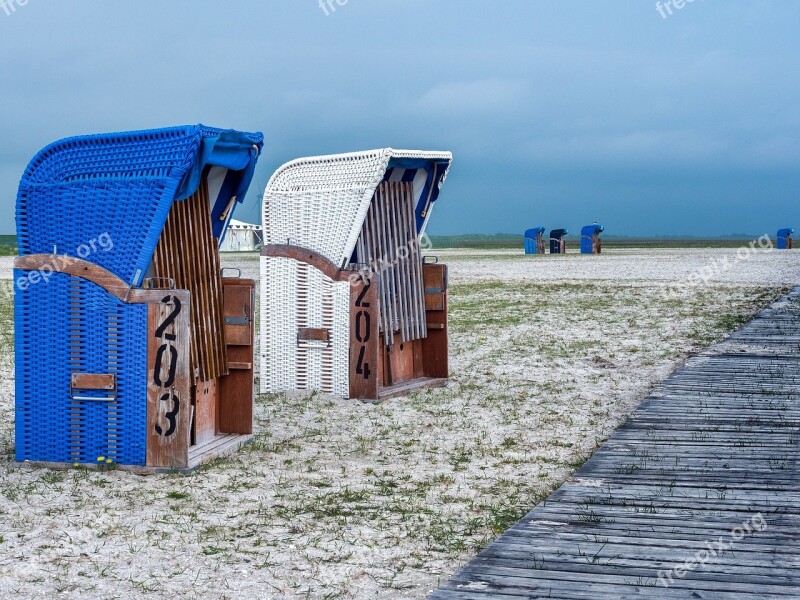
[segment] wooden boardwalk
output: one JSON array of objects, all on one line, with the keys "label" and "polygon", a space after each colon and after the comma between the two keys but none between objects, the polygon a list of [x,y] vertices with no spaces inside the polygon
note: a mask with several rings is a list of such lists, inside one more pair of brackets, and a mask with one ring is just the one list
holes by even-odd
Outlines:
[{"label": "wooden boardwalk", "polygon": [[626,598],[777,599],[800,598],[800,291],[799,287],[727,339],[690,360],[651,394],[631,417],[575,475],[429,597],[433,600],[472,600],[536,598]]}]

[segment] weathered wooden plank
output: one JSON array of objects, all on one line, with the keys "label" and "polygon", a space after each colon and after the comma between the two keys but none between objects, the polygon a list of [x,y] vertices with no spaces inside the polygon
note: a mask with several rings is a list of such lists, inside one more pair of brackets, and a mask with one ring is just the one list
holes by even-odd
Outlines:
[{"label": "weathered wooden plank", "polygon": [[378,276],[369,277],[364,275],[353,282],[350,288],[350,303],[349,307],[350,317],[349,390],[350,397],[356,399],[377,399],[381,382],[379,368],[381,344],[379,329],[380,309]]},{"label": "weathered wooden plank", "polygon": [[191,429],[191,369],[189,348],[190,344],[190,299],[188,291],[172,290],[165,293],[161,302],[148,304],[148,361],[146,466],[150,467],[187,468]]},{"label": "weathered wooden plank", "polygon": [[693,473],[689,472],[675,473],[648,473],[647,481],[643,483],[641,474],[614,471],[603,474],[599,473],[592,473],[600,480],[607,483],[622,483],[634,485],[638,484],[647,485],[654,489],[658,487],[667,488],[674,486],[679,486],[689,488],[702,488],[722,490],[732,489],[763,490],[780,490],[786,492],[794,492],[800,485],[794,473],[786,473],[779,475],[773,474],[757,477],[751,473],[707,473],[701,478],[694,477]]},{"label": "weathered wooden plank", "polygon": [[[560,520],[544,521],[540,520],[520,522],[511,527],[506,533],[510,535],[522,535],[527,537],[542,536],[550,537],[555,532],[559,540],[579,539],[588,540],[595,540],[611,536],[622,538],[650,538],[669,540],[691,540],[705,542],[719,535],[725,535],[730,533],[729,523],[723,524],[715,524],[710,522],[669,525],[669,520],[663,523],[657,520],[649,522],[625,523],[595,523],[589,524],[566,516],[550,515]],[[771,524],[780,526],[780,533],[766,535],[763,539],[759,537],[750,537],[748,542],[754,545],[762,545],[787,544],[797,546],[798,535],[799,531],[775,521]]]},{"label": "weathered wooden plank", "polygon": [[[502,539],[506,544],[512,544],[517,541],[536,552],[554,551],[557,561],[569,560],[570,555],[563,553],[563,549],[575,545],[582,546],[585,555],[587,548],[593,549],[593,553],[601,551],[597,556],[607,560],[610,556],[616,562],[629,555],[629,549],[636,548],[637,552],[632,553],[633,560],[641,560],[639,550],[655,549],[671,551],[667,561],[673,564],[675,560],[675,552],[685,553],[688,557],[695,552],[708,549],[709,541],[717,541],[720,536],[710,539],[699,536],[683,537],[677,535],[653,537],[624,535],[617,535],[607,532],[590,536],[578,533],[559,532],[558,543],[543,543],[531,541],[533,530],[526,528],[512,528],[505,533]],[[723,560],[717,561],[706,566],[706,570],[727,569],[727,565],[736,564],[739,569],[745,568],[759,573],[764,571],[752,558],[779,556],[790,563],[797,558],[800,547],[796,542],[787,544],[785,540],[774,540],[765,534],[761,537],[751,536],[744,541],[736,543],[729,553],[734,563]],[[496,548],[508,548],[498,541]],[[738,559],[745,559],[743,568]],[[586,562],[584,556],[579,556],[582,562]]]},{"label": "weathered wooden plank", "polygon": [[[568,580],[573,573],[591,574],[596,573],[602,574],[607,571],[607,566],[603,564],[592,564],[584,559],[582,563],[571,557],[565,559],[560,556],[555,560],[548,560],[540,557],[535,560],[522,560],[510,559],[504,560],[501,567],[494,559],[479,557],[472,562],[475,571],[479,572],[484,569],[496,572],[498,568],[516,570],[522,577],[524,572],[532,570],[537,571],[545,570],[564,574],[564,579]],[[725,573],[725,578],[734,583],[747,583],[753,585],[769,585],[796,586],[800,584],[800,580],[797,576],[787,575],[777,577],[763,574],[763,570],[751,569],[745,572],[736,567],[729,567]],[[658,575],[651,566],[638,566],[633,564],[615,569],[618,573],[632,578],[631,582],[642,578],[652,578],[657,579]],[[685,580],[714,581],[719,580],[720,572],[710,572],[703,569],[686,573]]]},{"label": "weathered wooden plank", "polygon": [[[752,584],[723,581],[691,580],[675,578],[669,587],[659,586],[655,572],[650,579],[641,581],[624,573],[613,575],[593,573],[570,573],[572,579],[565,579],[565,572],[539,570],[534,578],[518,577],[513,570],[500,566],[493,567],[491,574],[470,566],[452,580],[453,585],[471,585],[475,589],[475,583],[487,583],[486,591],[497,593],[526,595],[532,592],[542,594],[528,597],[564,597],[619,598],[628,595],[644,595],[656,598],[718,598],[745,597],[754,591]],[[795,586],[763,585],[754,598],[778,598],[784,600],[788,597],[796,597]],[[687,595],[688,590],[698,595]]]},{"label": "weathered wooden plank", "polygon": [[219,403],[219,391],[218,380],[214,379],[205,382],[199,381],[193,390],[194,396],[194,431],[193,444],[203,445],[217,436],[217,425],[218,417],[217,410]]},{"label": "weathered wooden plank", "polygon": [[[616,565],[612,574],[603,563],[579,562],[559,563],[559,561],[546,558],[538,558],[527,560],[504,560],[501,565],[494,559],[481,558],[470,565],[463,573],[473,580],[486,581],[486,576],[505,574],[514,577],[520,588],[530,584],[524,579],[536,579],[552,586],[550,579],[557,581],[561,589],[574,589],[581,592],[584,583],[587,579],[595,580],[599,583],[614,585],[642,585],[650,588],[658,579],[659,568],[635,565]],[[770,578],[751,569],[745,573],[733,566],[725,572],[711,572],[699,569],[687,572],[683,579],[683,585],[675,586],[701,591],[749,591],[754,584],[762,586],[765,592],[784,595],[797,585],[797,578],[789,577]],[[641,580],[651,579],[656,581],[645,582]],[[655,587],[664,588],[663,584]]]},{"label": "weathered wooden plank", "polygon": [[[719,589],[715,590],[701,589],[696,592],[696,581],[676,580],[676,584],[667,588],[658,585],[655,578],[640,581],[621,573],[615,577],[595,574],[588,574],[577,581],[564,580],[562,572],[540,571],[536,580],[510,576],[502,567],[497,567],[497,576],[466,570],[464,575],[455,577],[450,585],[459,592],[458,585],[477,594],[479,589],[490,598],[496,598],[495,594],[527,598],[588,598],[600,600],[609,599],[652,597],[650,598],[679,598],[684,600],[688,598],[718,599],[723,598],[740,598],[777,599],[784,600],[788,597],[793,597],[786,587],[772,586],[752,595],[747,592],[754,592],[752,585],[732,584],[733,589]],[[451,597],[439,595],[435,598],[447,598]],[[710,582],[706,587],[713,587],[714,582]],[[473,598],[482,598],[479,594]],[[486,587],[480,588],[482,582]]]},{"label": "weathered wooden plank", "polygon": [[[481,556],[487,557],[509,554],[549,553],[558,560],[564,560],[570,556],[586,561],[587,556],[606,561],[663,561],[666,565],[687,559],[699,551],[708,549],[712,542],[729,541],[731,535],[721,535],[705,540],[657,539],[628,536],[619,538],[604,534],[590,537],[578,535],[571,538],[562,538],[562,531],[557,538],[533,539],[529,531],[517,530],[507,533],[493,543]],[[751,537],[732,543],[729,551],[722,551],[706,568],[712,570],[727,565],[737,565],[743,568],[762,568],[766,566],[781,564],[791,566],[798,566],[798,545],[794,543],[779,543],[767,544],[763,535],[760,544],[751,544]]]}]

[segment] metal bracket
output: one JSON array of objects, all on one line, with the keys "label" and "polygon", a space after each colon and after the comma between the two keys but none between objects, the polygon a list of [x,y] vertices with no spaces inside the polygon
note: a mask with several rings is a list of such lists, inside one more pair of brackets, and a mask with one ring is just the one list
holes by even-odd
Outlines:
[{"label": "metal bracket", "polygon": [[225,319],[225,324],[234,326],[235,325],[247,326],[251,323],[251,319],[247,316],[238,317],[230,316],[226,316]]},{"label": "metal bracket", "polygon": [[[146,289],[161,290],[174,290],[176,285],[174,278],[164,277],[152,277],[144,279],[144,286]],[[166,283],[166,286],[159,286],[158,284],[162,282]]]}]

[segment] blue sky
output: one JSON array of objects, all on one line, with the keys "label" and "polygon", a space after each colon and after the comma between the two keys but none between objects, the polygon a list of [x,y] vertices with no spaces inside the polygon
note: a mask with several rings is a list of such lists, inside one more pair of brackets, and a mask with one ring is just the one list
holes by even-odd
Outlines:
[{"label": "blue sky", "polygon": [[800,229],[800,3],[792,1],[696,0],[663,19],[654,1],[418,0],[333,0],[326,16],[316,0],[139,0],[31,0],[8,15],[0,7],[0,132],[0,233],[14,232],[14,201],[20,173],[39,148],[56,139],[75,134],[197,123],[264,132],[267,141],[253,190],[237,217],[259,221],[260,191],[277,165],[300,156],[389,146],[452,150],[456,160],[430,224],[433,234],[520,232],[531,226],[575,228],[598,219],[610,234],[639,235],[765,233],[790,224]]}]

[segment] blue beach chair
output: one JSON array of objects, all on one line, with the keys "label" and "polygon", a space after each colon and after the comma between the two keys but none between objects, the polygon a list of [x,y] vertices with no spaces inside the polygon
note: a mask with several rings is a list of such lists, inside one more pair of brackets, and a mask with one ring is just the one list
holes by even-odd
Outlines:
[{"label": "blue beach chair", "polygon": [[604,226],[595,223],[582,228],[580,249],[582,254],[600,254],[602,250],[602,243],[599,235],[604,231]]},{"label": "blue beach chair", "polygon": [[543,237],[545,229],[542,227],[535,227],[527,230],[524,235],[524,240],[525,254],[545,254],[545,249]]},{"label": "blue beach chair", "polygon": [[[248,436],[246,396],[221,403],[215,399],[230,392],[230,378],[241,384],[249,379],[232,360],[248,342],[242,332],[228,328],[228,315],[240,301],[251,304],[253,286],[244,281],[224,283],[220,276],[218,248],[237,202],[245,198],[263,142],[263,135],[195,126],[77,137],[57,141],[37,154],[23,174],[17,198],[17,228],[20,257],[15,260],[16,460],[62,464],[108,462],[135,467],[190,468],[202,460],[209,445],[231,448]],[[252,328],[246,314],[236,315],[240,329]],[[241,413],[231,417],[229,405]]]},{"label": "blue beach chair", "polygon": [[550,233],[550,254],[562,254],[566,253],[566,240],[563,238],[569,233],[568,229],[553,229]]}]

